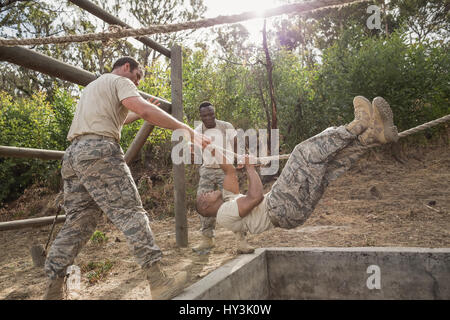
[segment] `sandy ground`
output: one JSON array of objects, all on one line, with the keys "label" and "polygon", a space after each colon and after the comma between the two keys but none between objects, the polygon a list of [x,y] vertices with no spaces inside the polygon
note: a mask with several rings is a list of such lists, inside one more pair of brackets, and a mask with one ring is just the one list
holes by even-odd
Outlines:
[{"label": "sandy ground", "polygon": [[[255,247],[356,247],[379,246],[422,247],[450,247],[450,146],[445,144],[409,149],[403,153],[405,163],[398,162],[388,152],[376,153],[372,152],[343,177],[331,184],[309,220],[302,226],[289,230],[275,229],[260,235],[249,235],[248,242]],[[150,292],[142,272],[128,249],[124,236],[105,219],[96,228],[106,234],[107,240],[100,243],[88,242],[74,263],[82,269],[81,291],[69,294],[69,299],[150,299]],[[174,218],[152,219],[151,226],[164,255],[162,263],[169,275],[182,270],[189,271],[190,279],[186,287],[192,284],[237,256],[236,245],[232,233],[220,227],[216,228],[216,246],[208,253],[200,255],[190,249],[200,241],[200,220],[194,211],[188,212],[189,237],[188,248],[178,248],[175,241]],[[0,232],[0,299],[40,299],[44,291],[45,277],[43,269],[34,267],[29,250],[33,244],[45,245],[51,226],[30,228]],[[99,280],[90,280],[92,273],[88,268],[94,261],[110,267]],[[1,220],[5,222],[5,213],[14,210],[5,208]],[[56,232],[60,229],[61,225],[57,225]],[[19,218],[14,214],[10,218]]]}]

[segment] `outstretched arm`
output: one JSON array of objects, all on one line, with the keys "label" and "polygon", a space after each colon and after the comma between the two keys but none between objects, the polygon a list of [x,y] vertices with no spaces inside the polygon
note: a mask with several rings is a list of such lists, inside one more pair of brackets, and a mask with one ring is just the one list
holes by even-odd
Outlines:
[{"label": "outstretched arm", "polygon": [[[128,124],[133,122],[139,119],[141,119],[141,116],[138,114],[130,110],[124,122],[124,124]],[[147,101],[151,104],[155,105],[159,107],[160,106],[160,102],[155,98],[149,98]]]},{"label": "outstretched arm", "polygon": [[236,172],[236,170],[232,164],[220,164],[220,166],[224,172],[225,174],[223,185],[223,189],[224,189],[231,192],[235,194],[239,194],[239,183],[238,178]]},{"label": "outstretched arm", "polygon": [[134,112],[132,112],[130,111],[127,116],[124,122],[124,124],[128,124],[133,122],[139,119],[141,119],[141,117],[137,114]]},{"label": "outstretched arm", "polygon": [[212,141],[209,138],[201,134],[194,134],[194,130],[187,125],[179,121],[169,114],[157,107],[155,104],[147,102],[146,100],[141,97],[133,96],[135,97],[130,97],[123,100],[121,102],[126,108],[135,113],[145,120],[151,124],[159,126],[163,128],[174,130],[178,129],[182,129],[186,130],[189,134],[192,141],[204,148]]},{"label": "outstretched arm", "polygon": [[259,204],[263,201],[264,197],[263,190],[263,186],[258,174],[255,169],[254,165],[246,165],[246,169],[248,177],[249,184],[248,189],[246,196],[237,199],[237,202],[239,210],[239,215],[244,218],[247,215]]}]

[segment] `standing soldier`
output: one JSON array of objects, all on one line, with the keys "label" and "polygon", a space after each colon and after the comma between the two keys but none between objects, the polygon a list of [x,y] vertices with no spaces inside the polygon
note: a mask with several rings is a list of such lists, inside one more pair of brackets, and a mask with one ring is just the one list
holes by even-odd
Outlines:
[{"label": "standing soldier", "polygon": [[[196,132],[201,133],[213,140],[213,143],[227,150],[236,152],[237,148],[237,143],[236,132],[232,124],[228,122],[219,120],[215,118],[215,110],[213,106],[210,102],[206,101],[200,104],[199,111],[202,124],[195,128]],[[224,173],[216,159],[204,157],[202,165],[199,172],[200,176],[197,193],[197,195],[207,192],[223,188]],[[200,252],[211,249],[214,245],[214,232],[216,221],[216,217],[205,217],[200,214],[202,239],[197,246],[193,247],[193,251]],[[254,252],[254,248],[249,245],[246,240],[245,233],[239,232],[235,234],[237,241],[237,249],[238,253],[250,253]]]},{"label": "standing soldier", "polygon": [[168,299],[174,296],[184,288],[187,274],[182,272],[172,278],[167,278],[160,268],[161,250],[155,243],[148,219],[135,184],[128,167],[124,160],[124,154],[119,144],[122,125],[141,118],[152,124],[173,130],[178,129],[186,130],[197,145],[205,147],[211,139],[195,134],[191,128],[142,98],[136,88],[142,76],[142,71],[137,61],[129,57],[122,57],[114,63],[112,72],[101,76],[84,88],[76,109],[73,121],[67,137],[71,143],[64,155],[61,172],[64,182],[64,208],[66,215],[65,223],[52,245],[45,263],[45,270],[48,277],[48,281],[44,299],[62,299],[65,274],[67,267],[71,265],[81,249],[94,232],[100,208],[119,230],[123,232],[139,264],[145,271],[153,299]]}]

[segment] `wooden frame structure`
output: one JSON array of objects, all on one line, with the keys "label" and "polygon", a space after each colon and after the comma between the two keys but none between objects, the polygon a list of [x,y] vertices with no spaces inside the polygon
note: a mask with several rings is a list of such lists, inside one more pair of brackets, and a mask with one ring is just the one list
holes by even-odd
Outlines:
[{"label": "wooden frame structure", "polygon": [[[0,46],[0,61],[5,61],[77,84],[85,86],[97,78],[95,74],[26,48],[17,46],[13,47]],[[169,113],[179,120],[183,121],[182,78],[182,48],[176,45],[170,50],[155,42],[147,37],[138,37],[136,40],[170,58],[171,66],[171,78],[172,102],[140,92],[142,98],[157,98],[160,103],[160,108]],[[176,238],[177,245],[181,247],[188,247],[188,233],[185,200],[185,178],[184,165],[173,165],[174,183]],[[64,151],[46,150],[0,146],[0,157],[20,157],[37,158],[49,160],[62,158]],[[74,4],[112,25],[129,26],[122,21],[91,2],[87,0],[69,0]],[[145,143],[154,126],[145,121],[127,150],[125,160],[128,164],[135,158]],[[18,224],[22,226],[29,226],[33,225],[30,220],[30,224]]]}]

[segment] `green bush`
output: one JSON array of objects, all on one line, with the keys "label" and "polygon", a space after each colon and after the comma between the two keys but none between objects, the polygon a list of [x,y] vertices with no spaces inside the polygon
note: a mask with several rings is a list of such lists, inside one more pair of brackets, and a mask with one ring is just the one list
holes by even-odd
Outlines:
[{"label": "green bush", "polygon": [[[355,95],[362,95],[372,99],[377,96],[383,96],[391,105],[394,115],[394,120],[400,132],[443,116],[449,113],[449,89],[450,77],[448,71],[450,67],[450,57],[448,53],[448,44],[436,43],[425,43],[407,44],[402,36],[394,33],[388,38],[368,38],[357,47],[346,46],[339,42],[323,52],[322,65],[317,65],[315,69],[306,71],[308,86],[301,88],[301,113],[291,106],[291,116],[287,119],[295,129],[291,132],[290,147],[294,147],[295,141],[301,141],[331,125],[339,125],[352,120],[353,116],[352,100]],[[282,132],[287,129],[282,127]]]},{"label": "green bush", "polygon": [[[73,115],[73,99],[64,91],[59,89],[54,96],[54,100],[51,104],[44,93],[38,92],[28,99],[22,98],[15,99],[4,92],[0,92],[0,145],[55,150],[65,150],[68,144],[66,137]],[[48,175],[53,173],[60,168],[60,161],[51,161],[35,159],[7,158],[0,158],[0,199],[0,203],[18,197],[32,182],[45,181]]]}]

